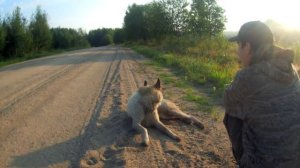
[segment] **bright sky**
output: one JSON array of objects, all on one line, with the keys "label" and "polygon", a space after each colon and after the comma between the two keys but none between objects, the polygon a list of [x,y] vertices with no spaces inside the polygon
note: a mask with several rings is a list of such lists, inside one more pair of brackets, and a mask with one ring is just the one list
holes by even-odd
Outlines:
[{"label": "bright sky", "polygon": [[293,29],[300,29],[300,25],[299,18],[300,20],[299,1],[297,0],[217,0],[219,6],[225,9],[225,14],[227,18],[227,22],[226,27],[227,30],[238,30],[243,23],[254,20],[259,20],[264,22],[269,19],[275,20],[277,22],[287,27]]},{"label": "bright sky", "polygon": [[[36,8],[39,4],[48,15],[48,21],[51,27],[57,27],[78,28],[82,28],[87,31],[99,28],[111,28],[122,27],[123,21],[127,7],[133,3],[144,4],[154,1],[152,0],[0,0],[0,17],[2,18],[10,14],[18,6],[20,7],[23,15],[29,20]],[[239,29],[242,24],[248,21],[257,20],[265,21],[269,19],[272,19],[287,26],[287,27],[300,29],[300,24],[299,20],[300,15],[298,1],[296,0],[221,0],[217,0],[218,4],[225,10],[225,14],[227,18],[226,30],[235,31]]]}]

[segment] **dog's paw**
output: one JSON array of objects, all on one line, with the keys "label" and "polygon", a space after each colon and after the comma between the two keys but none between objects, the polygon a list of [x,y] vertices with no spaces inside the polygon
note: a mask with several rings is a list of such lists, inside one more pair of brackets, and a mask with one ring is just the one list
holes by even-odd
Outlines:
[{"label": "dog's paw", "polygon": [[141,145],[145,147],[149,146],[149,138],[145,138],[147,139],[142,140]]},{"label": "dog's paw", "polygon": [[150,146],[149,145],[149,142],[143,142],[142,141],[141,146],[146,147]]},{"label": "dog's paw", "polygon": [[194,125],[196,125],[199,129],[203,130],[201,129],[204,129],[204,125],[203,124],[199,122],[195,122]]},{"label": "dog's paw", "polygon": [[175,140],[179,142],[181,141],[181,138],[177,136],[175,136],[174,139]]}]

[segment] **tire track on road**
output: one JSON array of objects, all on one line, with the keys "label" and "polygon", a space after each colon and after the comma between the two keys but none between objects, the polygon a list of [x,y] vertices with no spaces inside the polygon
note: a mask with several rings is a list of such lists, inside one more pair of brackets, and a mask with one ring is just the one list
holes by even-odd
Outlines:
[{"label": "tire track on road", "polygon": [[110,64],[109,67],[105,73],[105,76],[101,85],[94,109],[86,116],[86,121],[81,130],[79,136],[80,137],[79,144],[79,151],[75,160],[77,160],[75,162],[71,163],[72,167],[79,167],[81,160],[81,159],[86,153],[89,149],[91,142],[90,142],[92,137],[94,133],[97,129],[97,123],[101,115],[104,104],[105,104],[113,82],[117,80],[120,64],[122,59],[120,57],[118,49],[116,49],[115,54],[112,59]]},{"label": "tire track on road", "polygon": [[[0,112],[1,116],[5,115],[12,107],[20,102],[30,96],[32,96],[38,92],[40,90],[48,85],[52,83],[57,79],[63,76],[69,72],[75,69],[79,66],[80,66],[80,63],[83,62],[89,58],[82,57],[84,58],[79,59],[72,63],[75,65],[67,65],[67,66],[60,69],[55,73],[49,77],[43,80],[37,84],[33,87],[24,92],[17,96],[13,96],[16,97],[17,97],[0,109]],[[15,92],[17,93],[21,91],[19,90]],[[23,90],[24,90],[24,88],[20,89]]]},{"label": "tire track on road", "polygon": [[[98,102],[96,109],[91,118],[90,124],[90,128],[87,128],[87,133],[83,137],[81,151],[82,151],[78,159],[80,159],[80,167],[88,167],[92,166],[97,167],[124,167],[128,166],[128,160],[125,155],[127,154],[127,146],[131,146],[129,144],[138,145],[129,140],[133,138],[130,120],[125,112],[125,107],[127,103],[127,98],[139,85],[136,81],[142,81],[134,74],[137,67],[130,65],[136,58],[128,54],[126,49],[122,48],[118,48],[117,51],[120,60],[117,67],[114,72],[111,72],[114,76],[110,86],[108,87],[104,85],[100,97],[101,102]],[[106,94],[102,93],[109,90]]]},{"label": "tire track on road", "polygon": [[[21,111],[13,109],[15,108],[15,107],[20,105],[25,108],[27,108],[26,105],[28,101],[31,101],[28,99],[34,99],[38,98],[33,96],[36,95],[45,90],[46,90],[45,87],[47,87],[68,73],[70,73],[75,70],[77,71],[76,75],[69,79],[67,79],[63,78],[69,82],[79,74],[85,71],[85,70],[90,67],[87,65],[78,64],[74,65],[70,65],[73,67],[68,66],[68,67],[52,76],[54,78],[49,78],[43,81],[40,86],[32,91],[32,93],[29,93],[20,98],[17,102],[9,104],[11,105],[5,109],[0,114],[1,115],[0,120],[1,121],[5,122],[10,121],[10,123],[3,123],[0,127],[1,136],[0,138],[0,142],[4,141],[7,138],[11,135],[14,130],[22,125],[24,120],[28,117],[35,115],[41,107],[54,98],[55,94],[53,94],[56,93],[63,89],[63,87],[57,88],[56,91],[49,97],[44,97],[38,101],[35,102],[34,106],[30,105],[30,109],[25,109]],[[15,114],[13,113],[17,113],[17,115]]]}]

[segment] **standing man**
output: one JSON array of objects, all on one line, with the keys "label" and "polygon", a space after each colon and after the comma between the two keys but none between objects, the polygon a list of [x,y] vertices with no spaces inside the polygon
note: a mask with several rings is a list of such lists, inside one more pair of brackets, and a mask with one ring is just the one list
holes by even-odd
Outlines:
[{"label": "standing man", "polygon": [[230,41],[235,41],[238,45],[237,51],[239,59],[242,65],[242,69],[238,71],[233,81],[226,90],[224,94],[225,113],[224,122],[226,128],[232,145],[233,154],[240,168],[300,168],[300,84],[299,77],[292,65],[294,54],[291,50],[286,50],[278,47],[273,44],[273,35],[269,27],[259,21],[252,21],[244,24],[240,29],[237,36],[230,39]]}]

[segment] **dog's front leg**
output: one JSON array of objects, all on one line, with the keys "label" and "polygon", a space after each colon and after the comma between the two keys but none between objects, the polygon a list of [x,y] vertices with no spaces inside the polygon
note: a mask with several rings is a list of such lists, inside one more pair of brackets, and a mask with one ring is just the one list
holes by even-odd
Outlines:
[{"label": "dog's front leg", "polygon": [[149,144],[149,138],[147,129],[140,124],[141,123],[135,122],[133,124],[133,128],[140,133],[142,137],[142,142],[140,143],[144,146],[148,146]]}]

